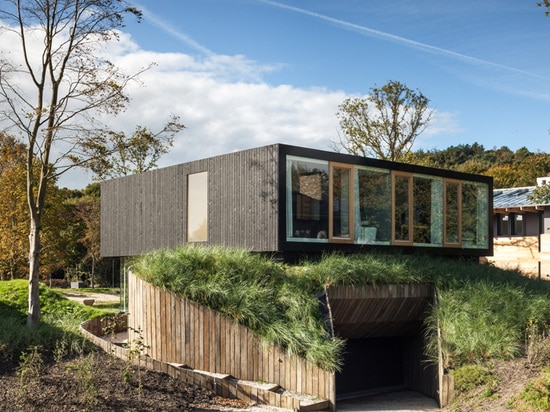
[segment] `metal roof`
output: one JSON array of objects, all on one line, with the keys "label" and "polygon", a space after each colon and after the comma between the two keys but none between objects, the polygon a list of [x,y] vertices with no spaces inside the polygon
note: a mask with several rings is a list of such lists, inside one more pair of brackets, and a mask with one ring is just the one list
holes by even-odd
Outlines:
[{"label": "metal roof", "polygon": [[538,186],[531,186],[527,187],[508,188],[500,189],[495,189],[493,192],[493,209],[521,209],[525,208],[532,209],[541,209],[549,204],[544,204],[532,203],[528,198],[533,192],[533,190]]}]

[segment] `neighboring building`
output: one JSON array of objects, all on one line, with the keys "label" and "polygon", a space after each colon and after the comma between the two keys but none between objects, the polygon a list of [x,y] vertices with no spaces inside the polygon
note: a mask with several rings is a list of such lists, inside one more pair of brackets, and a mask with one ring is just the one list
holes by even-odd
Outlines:
[{"label": "neighboring building", "polygon": [[[537,186],[497,189],[493,191],[494,224],[494,255],[486,260],[504,269],[518,269],[528,276],[543,279],[550,279],[550,204],[534,204],[528,199]],[[538,185],[548,184],[549,177],[536,179]]]},{"label": "neighboring building", "polygon": [[192,243],[245,248],[252,251],[275,253],[289,260],[303,255],[333,250],[357,252],[374,248],[383,249],[396,248],[409,252],[451,255],[492,256],[492,178],[488,177],[279,144],[275,144],[187,163],[108,181],[101,183],[101,256],[124,257],[138,255],[152,250]]}]

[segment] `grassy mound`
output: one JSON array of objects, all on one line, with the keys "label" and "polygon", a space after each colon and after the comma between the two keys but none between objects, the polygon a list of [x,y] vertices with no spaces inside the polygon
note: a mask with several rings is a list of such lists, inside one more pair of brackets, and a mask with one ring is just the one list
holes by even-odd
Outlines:
[{"label": "grassy mound", "polygon": [[550,320],[550,288],[547,283],[528,279],[513,271],[504,271],[489,265],[481,265],[470,260],[447,259],[435,257],[374,254],[345,256],[338,254],[325,255],[320,261],[305,262],[295,266],[283,265],[263,256],[239,250],[216,247],[185,246],[174,250],[153,252],[137,259],[132,263],[132,270],[148,282],[200,303],[234,318],[259,333],[268,341],[279,345],[329,370],[337,370],[341,365],[344,342],[329,336],[325,329],[315,294],[329,285],[368,285],[398,283],[432,283],[437,291],[438,299],[427,319],[429,345],[435,360],[437,347],[435,329],[441,328],[445,368],[454,368],[479,360],[494,358],[512,358],[523,353],[527,328],[540,334],[546,333]]}]

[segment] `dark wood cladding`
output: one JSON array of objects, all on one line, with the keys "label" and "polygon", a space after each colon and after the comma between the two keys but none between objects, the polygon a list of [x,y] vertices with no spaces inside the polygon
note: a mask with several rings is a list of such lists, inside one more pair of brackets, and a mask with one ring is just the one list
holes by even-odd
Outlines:
[{"label": "dark wood cladding", "polygon": [[170,248],[186,243],[187,229],[187,176],[193,173],[208,172],[208,241],[203,244],[245,248],[254,251],[276,251],[278,247],[278,184],[278,145],[272,145],[178,165],[108,181],[101,183],[101,256],[134,256],[157,249]]}]

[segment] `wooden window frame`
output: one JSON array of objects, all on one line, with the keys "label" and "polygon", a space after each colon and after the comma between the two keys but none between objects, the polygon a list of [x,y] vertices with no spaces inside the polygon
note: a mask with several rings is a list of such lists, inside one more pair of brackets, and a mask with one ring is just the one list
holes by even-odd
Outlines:
[{"label": "wooden window frame", "polygon": [[[355,212],[354,197],[354,165],[350,164],[334,162],[329,162],[329,242],[334,243],[354,243],[354,216]],[[334,203],[333,199],[334,193],[334,186],[333,173],[335,168],[349,170],[349,197],[348,202],[349,224],[349,237],[338,237],[334,235]]]}]

